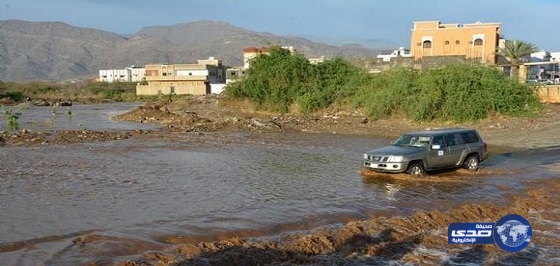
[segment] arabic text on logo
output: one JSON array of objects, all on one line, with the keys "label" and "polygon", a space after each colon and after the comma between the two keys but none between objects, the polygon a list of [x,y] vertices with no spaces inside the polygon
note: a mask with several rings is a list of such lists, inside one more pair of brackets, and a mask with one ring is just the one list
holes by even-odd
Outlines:
[{"label": "arabic text on logo", "polygon": [[494,223],[485,223],[480,222],[476,223],[453,223],[449,225],[448,230],[448,244],[494,244],[493,233]]}]

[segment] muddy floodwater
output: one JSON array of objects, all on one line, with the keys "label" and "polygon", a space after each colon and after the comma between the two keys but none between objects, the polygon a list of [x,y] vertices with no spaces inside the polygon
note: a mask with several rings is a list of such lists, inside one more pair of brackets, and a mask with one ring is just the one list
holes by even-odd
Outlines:
[{"label": "muddy floodwater", "polygon": [[[382,174],[366,176],[359,173],[362,152],[387,144],[389,140],[329,134],[174,133],[173,134],[106,142],[0,148],[0,264],[33,265],[41,263],[49,265],[71,265],[96,261],[108,257],[117,260],[136,255],[148,250],[158,250],[169,246],[169,239],[188,238],[195,240],[210,240],[233,236],[267,236],[289,231],[308,229],[383,215],[407,215],[419,210],[448,210],[465,203],[504,203],[504,196],[522,191],[524,180],[557,176],[559,171],[556,162],[560,161],[560,149],[547,149],[494,153],[476,174],[460,171],[436,173],[427,180],[415,180],[402,175],[392,176]],[[81,253],[72,251],[76,238],[86,234],[100,239],[103,244]],[[89,116],[89,127],[119,128],[118,123]]]},{"label": "muddy floodwater", "polygon": [[127,122],[121,122],[117,123],[112,120],[114,116],[138,107],[141,103],[80,104],[69,106],[61,106],[57,107],[45,106],[34,106],[27,103],[24,103],[17,106],[7,106],[0,108],[0,131],[12,130],[3,116],[4,111],[9,110],[18,115],[17,124],[17,129],[26,129],[36,131],[50,132],[60,130],[79,130],[83,129],[94,130],[119,130],[142,129],[152,129],[157,127],[152,125]]}]

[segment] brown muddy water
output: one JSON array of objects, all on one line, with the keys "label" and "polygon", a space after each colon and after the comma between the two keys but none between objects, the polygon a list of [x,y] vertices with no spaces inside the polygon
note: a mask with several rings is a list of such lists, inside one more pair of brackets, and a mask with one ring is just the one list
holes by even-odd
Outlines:
[{"label": "brown muddy water", "polygon": [[9,126],[4,115],[5,110],[9,110],[14,113],[18,113],[17,126],[18,129],[27,129],[35,131],[49,132],[59,130],[78,130],[82,129],[95,130],[120,130],[143,129],[154,129],[155,126],[146,124],[123,122],[116,123],[111,119],[118,114],[137,108],[142,103],[118,103],[96,104],[78,104],[71,106],[62,106],[58,107],[44,106],[34,106],[29,103],[23,103],[16,106],[6,106],[0,107],[0,131],[13,130]]},{"label": "brown muddy water", "polygon": [[[411,179],[404,175],[360,174],[360,160],[364,151],[387,144],[388,140],[354,136],[310,134],[274,134],[228,133],[182,134],[175,133],[166,136],[97,143],[80,143],[62,146],[44,145],[29,147],[0,147],[0,265],[74,265],[100,261],[121,261],[149,250],[161,250],[169,247],[173,239],[191,239],[195,241],[210,241],[234,236],[245,237],[269,236],[290,231],[303,230],[385,215],[407,215],[419,210],[445,210],[467,203],[505,203],[504,195],[522,192],[524,180],[557,176],[559,171],[555,165],[560,159],[560,149],[555,148],[494,154],[476,174],[460,171],[436,173],[426,180]],[[89,116],[92,129],[103,124],[118,127],[116,122],[107,122],[105,112]],[[76,252],[74,247],[86,238],[95,239],[97,244]]]}]

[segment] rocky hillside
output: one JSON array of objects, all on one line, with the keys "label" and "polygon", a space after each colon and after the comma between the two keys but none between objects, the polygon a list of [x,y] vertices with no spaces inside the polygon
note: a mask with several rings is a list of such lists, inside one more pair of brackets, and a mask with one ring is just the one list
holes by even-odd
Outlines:
[{"label": "rocky hillside", "polygon": [[58,81],[72,79],[92,78],[97,76],[99,69],[123,68],[132,65],[142,66],[149,63],[189,63],[212,56],[223,60],[225,65],[242,65],[242,49],[249,46],[285,45],[293,46],[308,57],[324,56],[328,58],[338,56],[350,59],[375,56],[377,51],[354,45],[350,46],[334,46],[308,40],[303,38],[278,36],[270,33],[254,32],[222,22],[210,21],[201,21],[170,26],[146,27],[134,34],[125,37],[114,33],[93,29],[76,27],[58,22],[31,22],[16,20],[0,21],[0,80],[11,81],[46,80]]}]

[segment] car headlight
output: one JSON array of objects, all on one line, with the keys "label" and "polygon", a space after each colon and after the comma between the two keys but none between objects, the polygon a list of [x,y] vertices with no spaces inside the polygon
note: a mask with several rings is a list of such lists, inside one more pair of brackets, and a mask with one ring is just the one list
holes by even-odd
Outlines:
[{"label": "car headlight", "polygon": [[389,156],[388,161],[388,162],[392,162],[399,163],[404,161],[404,157],[402,156]]},{"label": "car headlight", "polygon": [[369,155],[365,153],[363,156],[363,158],[367,160],[369,156],[367,156]]}]

